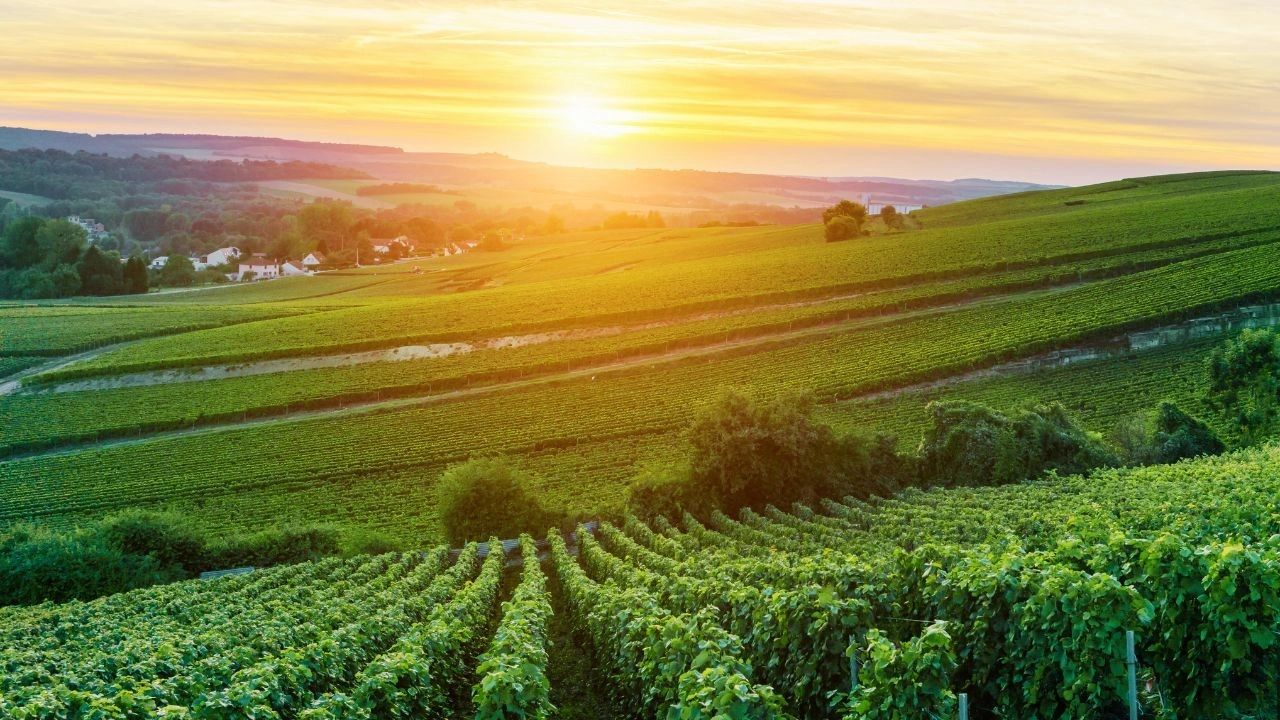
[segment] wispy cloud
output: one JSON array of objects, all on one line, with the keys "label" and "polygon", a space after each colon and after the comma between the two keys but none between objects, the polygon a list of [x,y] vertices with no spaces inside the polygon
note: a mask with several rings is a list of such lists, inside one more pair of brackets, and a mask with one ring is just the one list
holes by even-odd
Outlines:
[{"label": "wispy cloud", "polygon": [[[935,176],[1038,173],[1038,179],[1083,180],[1141,168],[1280,165],[1280,18],[1263,2],[1117,0],[1073,4],[987,0],[651,2],[389,1],[362,5],[325,1],[277,0],[58,2],[0,0],[6,42],[0,45],[0,119],[88,130],[186,130],[268,133],[327,139],[384,142],[420,149],[492,150],[560,162],[719,167],[848,174],[905,173],[922,167]],[[585,98],[627,116],[630,132],[617,137],[576,136],[555,105],[567,97]]]}]

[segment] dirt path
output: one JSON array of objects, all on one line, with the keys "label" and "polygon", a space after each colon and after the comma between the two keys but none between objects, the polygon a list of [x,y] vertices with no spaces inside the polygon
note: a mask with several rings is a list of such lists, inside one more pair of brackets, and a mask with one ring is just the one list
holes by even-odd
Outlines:
[{"label": "dirt path", "polygon": [[145,337],[102,346],[72,355],[59,356],[53,357],[42,363],[15,373],[0,381],[0,396],[13,394],[21,390],[24,379],[40,373],[62,368],[73,363],[93,359],[105,353],[136,343]]},{"label": "dirt path", "polygon": [[553,612],[548,629],[549,643],[547,673],[551,688],[551,702],[557,708],[552,717],[564,720],[614,720],[630,717],[614,704],[609,695],[605,680],[591,655],[589,641],[574,631],[571,615],[553,567],[544,567],[552,597]]},{"label": "dirt path", "polygon": [[[562,341],[609,337],[716,319],[722,319],[763,312],[819,306],[888,291],[869,291],[795,301],[704,312],[678,318],[625,325],[590,327],[502,336],[463,342],[394,346],[379,350],[179,367],[36,384],[29,387],[0,385],[0,396],[17,393],[51,393],[102,390],[243,377],[285,372],[442,357],[482,350],[499,350]],[[762,342],[844,325],[880,322],[951,310],[960,307],[1066,290],[1079,283],[1068,283],[1051,287],[978,297],[882,315],[873,314],[846,319],[833,319],[794,330],[772,331],[753,336]],[[23,377],[62,367],[69,362],[23,372]]]}]

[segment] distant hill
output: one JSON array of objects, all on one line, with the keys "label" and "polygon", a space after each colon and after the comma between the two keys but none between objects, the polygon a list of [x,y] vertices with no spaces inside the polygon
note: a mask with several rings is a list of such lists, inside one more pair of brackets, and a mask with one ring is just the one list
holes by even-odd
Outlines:
[{"label": "distant hill", "polygon": [[94,152],[118,156],[171,154],[196,159],[248,159],[324,163],[357,169],[382,180],[418,182],[457,187],[484,185],[598,195],[603,198],[660,201],[664,204],[693,207],[740,204],[816,207],[841,199],[866,195],[877,201],[919,205],[938,205],[962,200],[1051,187],[1030,183],[982,179],[945,181],[853,176],[831,177],[794,176],[681,169],[601,169],[559,166],[518,160],[494,153],[469,154],[434,152],[408,152],[396,147],[302,141],[276,138],[182,134],[88,134],[6,127],[0,127],[0,149],[36,148]]}]

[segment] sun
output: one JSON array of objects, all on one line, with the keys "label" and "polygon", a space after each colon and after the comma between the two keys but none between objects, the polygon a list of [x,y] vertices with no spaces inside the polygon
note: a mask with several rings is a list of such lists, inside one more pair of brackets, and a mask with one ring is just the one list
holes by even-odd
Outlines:
[{"label": "sun", "polygon": [[562,99],[557,113],[561,124],[565,130],[577,135],[601,138],[615,138],[635,130],[630,123],[635,120],[631,113],[608,106],[598,98],[579,96],[572,96]]}]

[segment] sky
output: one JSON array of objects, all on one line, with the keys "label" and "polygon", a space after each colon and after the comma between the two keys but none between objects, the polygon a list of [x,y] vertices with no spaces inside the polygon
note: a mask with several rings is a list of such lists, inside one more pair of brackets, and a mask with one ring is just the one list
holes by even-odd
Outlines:
[{"label": "sky", "polygon": [[1134,175],[1211,168],[1280,168],[1280,15],[1269,0],[1109,0],[1105,2],[938,0],[756,2],[752,0],[491,2],[483,0],[369,0],[363,4],[305,0],[112,0],[0,0],[0,124],[88,132],[206,132],[394,145],[408,150],[504,153],[513,157],[571,165],[739,170],[825,176],[982,177],[1076,184]]}]

